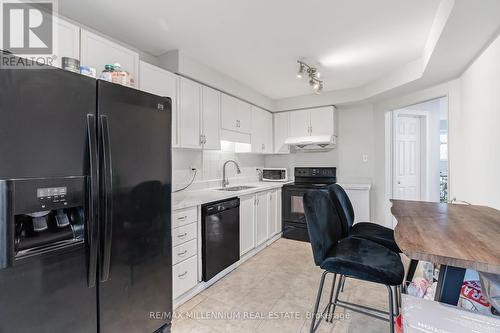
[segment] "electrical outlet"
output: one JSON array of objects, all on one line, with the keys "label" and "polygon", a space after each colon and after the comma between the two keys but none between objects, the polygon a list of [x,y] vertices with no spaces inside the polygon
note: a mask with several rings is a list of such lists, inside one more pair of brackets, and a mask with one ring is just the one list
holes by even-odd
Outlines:
[{"label": "electrical outlet", "polygon": [[363,162],[366,162],[364,163],[368,162],[368,154],[363,154],[362,157]]}]

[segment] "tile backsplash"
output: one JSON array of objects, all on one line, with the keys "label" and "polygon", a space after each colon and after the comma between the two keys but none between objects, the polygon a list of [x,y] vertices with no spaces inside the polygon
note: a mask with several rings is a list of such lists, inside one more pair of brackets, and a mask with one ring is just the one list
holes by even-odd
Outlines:
[{"label": "tile backsplash", "polygon": [[222,167],[224,162],[230,159],[235,160],[239,165],[241,170],[241,174],[237,174],[235,166],[230,163],[227,167],[227,175],[232,184],[255,181],[259,179],[258,174],[256,169],[264,167],[264,156],[256,154],[244,153],[239,154],[230,152],[193,150],[187,149],[173,149],[172,155],[173,179],[173,190],[181,188],[188,184],[193,175],[191,168],[197,168],[197,173],[194,182],[187,190],[191,190],[204,188],[221,186],[222,178]]}]

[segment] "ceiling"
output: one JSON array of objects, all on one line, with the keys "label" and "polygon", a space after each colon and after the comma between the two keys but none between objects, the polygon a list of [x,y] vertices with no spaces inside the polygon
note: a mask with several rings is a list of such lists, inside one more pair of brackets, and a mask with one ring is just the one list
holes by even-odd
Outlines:
[{"label": "ceiling", "polygon": [[266,96],[273,99],[310,94],[311,90],[307,83],[296,78],[297,65],[296,60],[303,57],[319,64],[326,91],[331,91],[364,86],[386,75],[421,57],[439,6],[439,0],[218,0],[142,0],[139,5],[135,0],[86,0],[84,5],[81,1],[59,0],[59,10],[61,14],[155,56],[160,55],[170,50],[178,49],[204,64],[231,77]]}]

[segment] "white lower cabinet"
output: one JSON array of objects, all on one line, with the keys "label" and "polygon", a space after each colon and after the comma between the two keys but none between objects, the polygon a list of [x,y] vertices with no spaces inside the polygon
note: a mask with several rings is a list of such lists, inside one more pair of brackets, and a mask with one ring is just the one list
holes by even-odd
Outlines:
[{"label": "white lower cabinet", "polygon": [[255,213],[256,221],[256,247],[267,241],[268,235],[268,210],[269,206],[268,193],[266,192],[256,193],[256,215]]},{"label": "white lower cabinet", "polygon": [[173,246],[176,246],[183,243],[193,239],[197,238],[197,223],[192,223],[187,225],[176,228],[172,230],[172,242]]},{"label": "white lower cabinet", "polygon": [[198,282],[198,207],[177,210],[172,213],[172,266],[173,298],[175,299],[197,286]]},{"label": "white lower cabinet", "polygon": [[240,256],[242,256],[251,250],[255,247],[255,195],[249,195],[240,197]]},{"label": "white lower cabinet", "polygon": [[273,237],[281,231],[280,228],[281,223],[280,218],[281,214],[280,213],[281,207],[279,204],[280,200],[277,198],[281,198],[281,190],[274,190],[268,193],[269,202],[268,215],[268,238]]},{"label": "white lower cabinet", "polygon": [[263,244],[273,237],[277,235],[281,232],[281,189],[275,189],[275,190],[259,192],[255,194],[240,197],[240,257],[257,247]]},{"label": "white lower cabinet", "polygon": [[361,222],[371,222],[370,205],[370,186],[350,186],[348,185],[343,187],[347,194],[352,204],[354,212],[355,219],[354,223]]},{"label": "white lower cabinet", "polygon": [[197,285],[197,281],[198,271],[197,267],[198,263],[197,256],[194,256],[173,266],[172,272],[173,276],[173,295],[174,299],[180,296],[188,291]]},{"label": "white lower cabinet", "polygon": [[197,241],[198,240],[194,239],[192,240],[174,247],[173,248],[172,258],[172,262],[174,265],[184,260],[193,256],[197,255]]}]

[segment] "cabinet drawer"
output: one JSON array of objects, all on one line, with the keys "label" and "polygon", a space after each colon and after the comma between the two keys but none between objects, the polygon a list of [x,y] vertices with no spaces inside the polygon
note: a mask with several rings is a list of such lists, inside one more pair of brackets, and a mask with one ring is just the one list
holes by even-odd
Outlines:
[{"label": "cabinet drawer", "polygon": [[172,219],[172,226],[173,228],[189,224],[197,221],[197,207],[193,207],[191,208],[174,211]]},{"label": "cabinet drawer", "polygon": [[197,256],[194,256],[180,263],[173,266],[173,294],[174,298],[176,298],[188,291],[197,285],[197,274],[198,276],[197,267]]},{"label": "cabinet drawer", "polygon": [[192,223],[187,225],[176,228],[172,230],[172,242],[173,246],[177,246],[178,245],[186,242],[193,239],[197,238],[197,223]]},{"label": "cabinet drawer", "polygon": [[191,257],[197,253],[197,245],[196,238],[192,240],[184,243],[173,248],[172,261],[174,265],[186,259]]}]

